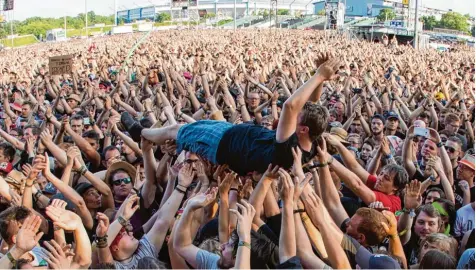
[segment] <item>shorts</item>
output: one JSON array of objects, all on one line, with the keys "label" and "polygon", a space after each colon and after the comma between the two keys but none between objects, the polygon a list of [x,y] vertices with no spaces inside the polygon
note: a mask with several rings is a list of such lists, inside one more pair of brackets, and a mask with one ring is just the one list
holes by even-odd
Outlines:
[{"label": "shorts", "polygon": [[230,123],[222,121],[203,120],[182,126],[179,130],[177,136],[177,154],[184,150],[192,152],[213,163],[217,165],[217,161],[216,157],[218,148],[220,141],[227,130],[234,126]]}]

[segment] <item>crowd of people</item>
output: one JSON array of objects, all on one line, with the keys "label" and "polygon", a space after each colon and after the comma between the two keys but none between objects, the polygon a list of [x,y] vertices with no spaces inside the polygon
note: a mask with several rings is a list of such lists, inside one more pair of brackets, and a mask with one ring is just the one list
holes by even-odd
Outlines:
[{"label": "crowd of people", "polygon": [[[1,95],[0,166],[0,268],[23,269],[39,267],[53,269],[155,269],[284,268],[409,269],[474,269],[475,176],[474,143],[474,53],[463,47],[455,51],[416,50],[408,46],[347,38],[334,31],[268,30],[214,30],[176,31],[152,32],[146,39],[137,34],[38,45],[0,52],[0,91]],[[72,74],[54,75],[49,73],[48,57],[73,54]]]}]

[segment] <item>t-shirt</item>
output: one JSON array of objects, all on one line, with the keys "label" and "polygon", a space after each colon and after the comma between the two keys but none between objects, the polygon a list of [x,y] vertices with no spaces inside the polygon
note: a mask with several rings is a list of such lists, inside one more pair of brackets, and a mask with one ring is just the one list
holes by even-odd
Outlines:
[{"label": "t-shirt", "polygon": [[349,261],[350,265],[352,269],[356,269],[356,265],[357,265],[355,257],[360,246],[360,244],[347,234],[344,234],[341,244],[341,246],[345,253]]},{"label": "t-shirt", "polygon": [[[297,135],[293,134],[287,141],[280,143],[276,141],[276,131],[267,129],[261,126],[249,124],[240,124],[232,127],[227,130],[220,141],[216,156],[218,164],[228,164],[229,168],[240,175],[245,175],[250,172],[256,171],[261,173],[265,171],[269,164],[277,165],[285,169],[289,169],[293,163],[292,148],[299,145]],[[303,163],[307,163],[317,153],[313,146],[311,152],[303,151]]]},{"label": "t-shirt", "polygon": [[[463,206],[464,198],[464,194],[463,190],[459,187],[459,180],[456,180],[454,186],[453,185],[455,200],[455,207],[457,210]],[[475,200],[475,186],[474,186],[470,188],[470,192],[471,196],[470,202],[474,202]]]},{"label": "t-shirt", "polygon": [[391,212],[395,213],[397,211],[401,209],[401,198],[395,195],[388,195],[383,193],[379,191],[374,190],[374,186],[375,186],[377,180],[377,176],[373,175],[369,175],[369,176],[366,183],[367,186],[372,189],[376,197],[376,201],[378,201],[382,202],[385,207],[389,207]]},{"label": "t-shirt", "polygon": [[470,203],[467,205],[459,209],[456,213],[456,219],[454,229],[454,236],[457,237],[462,237],[466,232],[471,230],[474,228],[475,216],[475,211]]},{"label": "t-shirt", "polygon": [[116,269],[136,269],[138,264],[139,260],[145,257],[157,257],[158,252],[157,251],[154,245],[149,240],[147,235],[144,235],[139,242],[139,246],[130,259],[126,262],[114,261],[114,262]]},{"label": "t-shirt", "polygon": [[197,253],[196,257],[197,269],[220,269],[218,266],[218,262],[220,258],[220,256],[216,254],[200,249]]}]

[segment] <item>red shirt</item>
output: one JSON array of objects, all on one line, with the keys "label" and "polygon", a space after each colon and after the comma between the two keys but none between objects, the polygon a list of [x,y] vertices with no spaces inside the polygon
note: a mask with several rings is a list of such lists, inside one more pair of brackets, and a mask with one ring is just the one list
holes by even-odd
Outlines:
[{"label": "red shirt", "polygon": [[379,191],[374,190],[374,186],[375,186],[377,180],[377,176],[375,175],[369,175],[366,184],[374,193],[376,198],[376,201],[378,201],[382,202],[385,207],[389,207],[391,212],[395,213],[396,211],[401,210],[401,202],[400,197],[399,197],[395,195],[388,195],[383,193]]}]

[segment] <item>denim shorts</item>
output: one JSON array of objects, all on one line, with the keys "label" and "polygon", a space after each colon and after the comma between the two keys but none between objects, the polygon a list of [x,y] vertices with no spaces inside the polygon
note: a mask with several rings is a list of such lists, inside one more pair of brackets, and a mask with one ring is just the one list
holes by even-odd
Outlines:
[{"label": "denim shorts", "polygon": [[203,120],[181,126],[177,135],[177,152],[179,153],[183,150],[189,151],[198,155],[214,164],[217,164],[216,155],[220,141],[227,130],[234,126],[230,123],[222,121],[207,120]]}]

